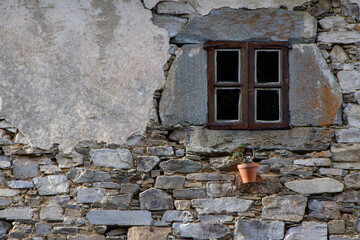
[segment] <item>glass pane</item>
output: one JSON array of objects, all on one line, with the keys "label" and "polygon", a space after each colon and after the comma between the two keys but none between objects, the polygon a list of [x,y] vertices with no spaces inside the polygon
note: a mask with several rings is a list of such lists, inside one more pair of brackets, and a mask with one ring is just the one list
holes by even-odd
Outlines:
[{"label": "glass pane", "polygon": [[280,91],[278,90],[256,90],[256,120],[265,121],[279,121],[280,119],[280,114],[279,95]]},{"label": "glass pane", "polygon": [[259,83],[264,83],[279,82],[279,55],[280,51],[278,50],[257,50],[256,53],[256,82]]},{"label": "glass pane", "polygon": [[239,82],[239,51],[237,50],[217,50],[216,53],[216,82]]},{"label": "glass pane", "polygon": [[240,120],[239,113],[240,93],[240,89],[216,89],[216,120],[220,121],[239,120]]}]

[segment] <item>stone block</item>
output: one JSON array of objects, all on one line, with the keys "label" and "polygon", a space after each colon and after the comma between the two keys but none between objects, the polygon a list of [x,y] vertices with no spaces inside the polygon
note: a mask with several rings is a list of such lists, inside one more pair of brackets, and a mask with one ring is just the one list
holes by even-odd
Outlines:
[{"label": "stone block", "polygon": [[360,202],[360,192],[358,191],[353,191],[349,192],[343,192],[337,195],[337,200],[341,202],[349,203],[353,203]]},{"label": "stone block", "polygon": [[33,211],[32,208],[28,207],[10,207],[0,211],[0,217],[1,219],[12,220],[28,220],[32,219],[33,215]]},{"label": "stone block", "polygon": [[334,179],[330,178],[316,178],[318,179],[302,180],[297,180],[289,182],[286,182],[284,185],[291,190],[292,190],[301,194],[310,194],[331,193],[335,193],[340,192],[344,189],[344,185],[340,182]]},{"label": "stone block", "polygon": [[248,220],[239,220],[235,222],[234,240],[253,239],[283,239],[284,235],[285,227],[285,223],[280,221],[268,221]]},{"label": "stone block", "polygon": [[0,197],[0,208],[2,209],[10,205],[12,202],[11,200],[5,197]]},{"label": "stone block", "polygon": [[132,156],[129,150],[125,149],[95,149],[90,151],[91,160],[95,166],[103,167],[107,167],[119,169],[130,169],[132,166]]},{"label": "stone block", "polygon": [[328,237],[327,225],[326,223],[314,222],[303,222],[301,226],[293,227],[289,229],[286,233],[284,240],[301,239],[314,239],[322,240],[322,239],[326,240]]},{"label": "stone block", "polygon": [[191,204],[190,200],[175,200],[174,203],[176,209],[179,210],[186,210],[190,209]]},{"label": "stone block", "polygon": [[64,225],[71,226],[82,226],[86,224],[86,222],[85,218],[73,217],[65,217],[63,223]]},{"label": "stone block", "polygon": [[341,206],[336,202],[330,201],[328,201],[310,200],[308,203],[308,207],[310,211],[309,216],[314,218],[321,219],[340,219],[341,217],[339,210]]},{"label": "stone block", "polygon": [[139,194],[140,207],[141,209],[152,210],[165,210],[172,209],[174,208],[172,196],[168,194],[164,191],[152,188],[143,192]]},{"label": "stone block", "polygon": [[77,189],[77,197],[76,199],[77,203],[94,203],[101,202],[106,193],[106,190],[101,188],[86,188],[80,187],[78,188]]},{"label": "stone block", "polygon": [[171,228],[164,228],[156,227],[150,226],[152,227],[132,227],[128,230],[127,239],[128,240],[138,240],[153,239],[155,240],[168,239],[168,235],[172,232]]},{"label": "stone block", "polygon": [[0,221],[0,234],[5,234],[11,229],[12,225],[9,223],[4,221]]},{"label": "stone block", "polygon": [[360,168],[360,163],[348,163],[345,162],[341,163],[334,163],[333,166],[334,168],[341,169],[355,170],[359,170]]},{"label": "stone block", "polygon": [[173,159],[174,160],[170,160],[163,162],[160,163],[160,167],[166,172],[171,173],[191,173],[196,172],[201,169],[202,165],[201,162],[194,161],[187,159],[181,159],[177,160]]},{"label": "stone block", "polygon": [[60,168],[54,165],[41,165],[40,167],[40,171],[46,174],[57,174],[62,172]]},{"label": "stone block", "polygon": [[164,189],[180,189],[184,187],[185,179],[185,177],[183,176],[159,176],[156,178],[155,187],[155,188]]},{"label": "stone block", "polygon": [[237,166],[237,163],[233,161],[230,157],[212,157],[214,158],[210,158],[210,165],[216,169],[219,170],[224,170],[222,171],[231,170],[237,169],[236,164]]},{"label": "stone block", "polygon": [[210,197],[224,197],[231,196],[235,188],[234,184],[230,182],[209,182],[206,184],[207,194]]},{"label": "stone block", "polygon": [[83,156],[80,154],[76,152],[70,152],[72,153],[63,154],[65,153],[60,153],[56,155],[56,160],[60,168],[70,168],[82,165],[83,163]]},{"label": "stone block", "polygon": [[67,177],[63,175],[49,175],[51,176],[34,178],[33,181],[35,186],[36,186],[39,195],[54,195],[64,193],[68,193],[69,191],[69,182]]},{"label": "stone block", "polygon": [[147,148],[147,152],[149,155],[164,156],[172,156],[174,155],[174,151],[172,147],[149,147]]},{"label": "stone block", "polygon": [[175,199],[193,199],[204,198],[206,197],[206,193],[205,189],[199,188],[189,188],[187,189],[174,190],[173,192],[173,195]]},{"label": "stone block", "polygon": [[294,160],[294,164],[296,165],[311,166],[330,166],[331,164],[331,160],[328,158],[313,158],[309,159],[300,159]]},{"label": "stone block", "polygon": [[224,198],[206,199],[197,199],[191,200],[192,206],[197,209],[195,210],[200,214],[212,214],[227,213],[246,212],[250,209],[253,204],[253,201],[234,197],[222,197]]},{"label": "stone block", "polygon": [[65,226],[62,226],[58,227],[54,227],[53,229],[53,233],[56,234],[77,234],[79,230],[78,227],[71,227]]},{"label": "stone block", "polygon": [[346,116],[348,123],[349,126],[354,127],[360,127],[360,107],[358,104],[354,104],[348,103],[345,108],[344,111],[344,115]]},{"label": "stone block", "polygon": [[318,173],[322,175],[327,175],[340,176],[344,176],[346,175],[348,171],[340,169],[328,168],[319,168]]},{"label": "stone block", "polygon": [[75,183],[83,183],[102,182],[109,181],[111,178],[110,174],[106,172],[99,171],[81,168],[75,168],[73,169],[67,173],[67,177],[72,181]]},{"label": "stone block", "polygon": [[33,188],[34,186],[35,185],[31,182],[25,181],[10,181],[7,183],[8,187],[15,189],[22,189]]},{"label": "stone block", "polygon": [[224,237],[230,234],[230,229],[226,227],[221,223],[188,223],[184,224],[180,223],[173,223],[173,228],[176,234],[180,237],[184,238],[203,239],[216,239]]},{"label": "stone block", "polygon": [[360,160],[360,144],[355,144],[339,144],[333,145],[331,146],[331,150],[332,156],[331,157],[333,162],[359,162]]},{"label": "stone block", "polygon": [[305,213],[305,209],[307,204],[307,198],[303,196],[297,195],[293,195],[281,196],[274,195],[263,198],[262,201],[263,208],[262,215],[262,219],[267,220],[278,220],[285,221],[298,222],[302,221]]},{"label": "stone block", "polygon": [[349,174],[344,177],[344,183],[347,188],[358,189],[360,189],[360,172],[354,172],[356,173]]},{"label": "stone block", "polygon": [[77,235],[73,236],[68,236],[67,240],[105,240],[105,236],[97,235]]},{"label": "stone block", "polygon": [[[337,78],[338,76],[340,86],[344,94],[345,93],[354,92],[359,89],[360,89],[360,81],[357,80],[360,78],[360,72],[357,70],[344,70],[337,73]],[[360,32],[359,35],[360,37]]]},{"label": "stone block", "polygon": [[138,171],[147,172],[151,171],[160,161],[160,159],[156,156],[138,156],[137,159],[137,169]]},{"label": "stone block", "polygon": [[23,179],[29,179],[37,176],[38,172],[38,164],[27,157],[20,157],[18,156],[13,162],[13,166],[14,166],[13,170],[13,174],[16,178]]},{"label": "stone block", "polygon": [[105,203],[107,207],[111,208],[112,207],[114,206],[116,210],[117,209],[124,209],[122,210],[128,209],[132,199],[132,194],[121,194],[123,195],[105,196],[107,197],[103,198],[102,203]]},{"label": "stone block", "polygon": [[102,188],[115,189],[119,189],[122,187],[119,184],[111,182],[101,182],[97,183],[94,183],[93,186],[95,188]]},{"label": "stone block", "polygon": [[333,220],[329,222],[328,223],[328,233],[331,234],[341,234],[345,233],[345,221],[343,220]]},{"label": "stone block", "polygon": [[199,215],[198,217],[201,222],[213,222],[211,223],[218,222],[223,223],[228,222],[232,222],[234,219],[234,217],[230,215]]},{"label": "stone block", "polygon": [[346,129],[340,129],[335,131],[335,133],[336,141],[339,143],[359,143],[360,141],[360,129],[356,128],[350,128]]},{"label": "stone block", "polygon": [[19,190],[5,189],[0,189],[0,196],[3,197],[12,197],[20,194],[21,192]]},{"label": "stone block", "polygon": [[321,27],[325,30],[330,30],[330,29],[334,31],[344,30],[348,25],[348,24],[342,16],[329,16],[331,17],[326,17],[319,20],[319,23]]},{"label": "stone block", "polygon": [[360,235],[331,235],[330,237],[329,235],[329,240],[356,240],[360,239]]},{"label": "stone block", "polygon": [[195,219],[194,218],[193,214],[189,211],[168,210],[167,210],[163,215],[161,221],[166,222],[191,222]]},{"label": "stone block", "polygon": [[45,223],[40,222],[35,224],[35,230],[37,235],[45,235],[43,236],[51,234],[52,230],[51,232],[51,225],[46,223]]},{"label": "stone block", "polygon": [[322,15],[331,11],[331,4],[326,0],[319,0],[314,6],[311,12],[312,16],[318,17],[318,16]]},{"label": "stone block", "polygon": [[108,210],[90,210],[88,214],[86,215],[86,219],[91,223],[89,224],[106,225],[129,226],[134,226],[151,225],[152,221],[151,213],[148,211],[128,211]]},{"label": "stone block", "polygon": [[157,5],[157,9],[156,12],[160,14],[170,14],[179,15],[196,13],[196,11],[190,3],[186,2],[178,2],[166,1],[162,1]]},{"label": "stone block", "polygon": [[359,17],[359,7],[360,3],[355,1],[346,1],[342,0],[341,3],[341,9],[342,13],[344,16],[348,16]]},{"label": "stone block", "polygon": [[360,37],[360,32],[356,31],[347,31],[345,35],[343,31],[330,31],[328,32],[319,32],[317,36],[317,41],[323,43],[342,44],[346,44],[357,43]]},{"label": "stone block", "polygon": [[62,221],[64,218],[63,212],[63,208],[59,205],[48,205],[41,207],[40,214],[40,219],[48,221]]},{"label": "stone block", "polygon": [[125,183],[121,184],[120,194],[121,193],[126,193],[137,194],[140,190],[140,186],[137,184],[128,183]]},{"label": "stone block", "polygon": [[193,174],[188,174],[186,177],[186,179],[192,180],[203,181],[217,181],[222,180],[222,174],[218,173],[191,173]]},{"label": "stone block", "polygon": [[174,37],[187,22],[187,19],[178,17],[170,16],[155,15],[153,18],[153,20],[154,24],[162,28],[164,28],[168,31],[169,35],[169,37]]},{"label": "stone block", "polygon": [[333,64],[334,63],[341,62],[341,63],[345,62],[349,60],[349,57],[345,51],[341,46],[337,45],[335,45],[331,51],[330,54],[330,58]]}]

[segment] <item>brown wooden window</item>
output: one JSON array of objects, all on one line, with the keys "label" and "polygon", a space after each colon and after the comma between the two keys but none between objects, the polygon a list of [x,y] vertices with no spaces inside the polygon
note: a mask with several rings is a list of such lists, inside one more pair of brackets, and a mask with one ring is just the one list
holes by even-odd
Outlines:
[{"label": "brown wooden window", "polygon": [[284,42],[260,43],[256,42],[208,42],[205,46],[208,51],[208,107],[209,111],[208,122],[208,127],[215,129],[272,129],[287,128],[289,124],[288,68],[288,44]]}]

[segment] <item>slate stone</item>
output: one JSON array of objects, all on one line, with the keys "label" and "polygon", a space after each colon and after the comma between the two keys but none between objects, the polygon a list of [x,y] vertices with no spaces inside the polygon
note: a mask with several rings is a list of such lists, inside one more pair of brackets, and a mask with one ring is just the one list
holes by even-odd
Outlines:
[{"label": "slate stone", "polygon": [[173,156],[174,154],[173,148],[171,147],[149,147],[148,146],[147,151],[149,155],[164,156]]},{"label": "slate stone", "polygon": [[343,162],[345,163],[333,163],[333,167],[339,169],[344,169],[355,170],[359,170],[360,168],[360,163],[349,163]]},{"label": "slate stone", "polygon": [[45,173],[46,174],[57,174],[62,172],[60,168],[54,165],[41,165],[40,167],[40,171]]},{"label": "slate stone", "polygon": [[151,171],[160,161],[160,159],[156,156],[138,156],[137,159],[137,169],[138,171],[147,172]]},{"label": "slate stone", "polygon": [[172,232],[171,228],[156,227],[152,226],[150,227],[133,227],[129,228],[127,236],[127,240],[139,240],[152,239],[157,240],[168,239],[168,235]]},{"label": "slate stone", "polygon": [[97,235],[78,235],[74,236],[68,236],[68,240],[105,240],[105,236]]},{"label": "slate stone", "polygon": [[346,175],[344,178],[344,183],[347,188],[358,189],[360,189],[360,172],[354,172],[356,173]]},{"label": "slate stone", "polygon": [[63,175],[49,175],[51,176],[34,178],[33,181],[35,186],[36,186],[39,195],[54,195],[64,193],[68,193],[69,191],[69,182],[67,177]]},{"label": "slate stone", "polygon": [[330,166],[331,164],[331,160],[327,158],[313,158],[309,159],[298,159],[294,160],[294,164],[296,165],[311,166]]},{"label": "slate stone", "polygon": [[59,227],[54,227],[53,229],[53,233],[56,234],[77,234],[78,232],[78,227],[70,227],[66,226],[63,226]]},{"label": "slate stone", "polygon": [[0,189],[0,196],[3,197],[12,197],[20,194],[21,192],[19,190],[5,189]]},{"label": "slate stone", "polygon": [[224,170],[224,171],[228,170],[232,170],[237,169],[236,165],[238,164],[232,160],[231,157],[212,157],[214,158],[210,158],[210,165],[216,169],[219,170]]},{"label": "slate stone", "polygon": [[12,220],[28,220],[32,219],[33,215],[33,211],[32,208],[28,207],[10,207],[0,211],[0,217],[1,219]]},{"label": "slate stone", "polygon": [[119,184],[111,182],[98,182],[100,183],[95,183],[94,182],[93,187],[98,188],[102,188],[115,189],[119,189],[122,187]]},{"label": "slate stone", "polygon": [[193,161],[188,159],[184,159],[176,160],[175,159],[166,161],[160,163],[160,167],[166,172],[171,173],[191,173],[196,172],[201,169],[202,164],[200,163],[202,162]]},{"label": "slate stone", "polygon": [[[266,39],[272,41],[289,41],[294,43],[305,42],[314,42],[316,34],[316,20],[306,13],[302,12],[293,12],[281,9],[258,9],[250,11],[243,9],[233,9],[227,8],[212,10],[207,16],[200,16],[195,18],[182,29],[175,37],[174,43],[186,44],[193,43],[204,43],[208,41],[226,40],[229,41],[247,41],[253,39]],[[240,29],[238,26],[242,26]],[[267,26],[265,29],[263,26]]]},{"label": "slate stone", "polygon": [[267,220],[278,220],[285,221],[298,222],[302,221],[305,213],[305,209],[307,204],[307,198],[303,196],[297,195],[291,195],[283,196],[271,195],[273,196],[268,196],[262,199],[263,210],[262,213],[262,219]]},{"label": "slate stone", "polygon": [[86,219],[92,224],[103,225],[107,225],[128,226],[151,225],[152,221],[151,212],[147,211],[128,211],[106,210],[90,210],[90,212],[86,215]]},{"label": "slate stone", "polygon": [[299,176],[302,178],[311,178],[313,175],[313,170],[307,167],[302,167],[299,165],[288,165],[290,166],[285,166],[280,168],[280,173],[283,175],[288,175]]},{"label": "slate stone", "polygon": [[210,197],[222,197],[231,196],[235,188],[234,184],[230,182],[209,182],[206,184],[207,194]]},{"label": "slate stone", "polygon": [[344,93],[354,92],[358,89],[360,88],[360,83],[358,80],[360,77],[360,72],[357,70],[344,70],[339,72],[338,71],[337,77],[338,77],[341,88],[342,89]]},{"label": "slate stone", "polygon": [[356,240],[360,239],[360,235],[331,235],[330,237],[329,235],[329,240]]},{"label": "slate stone", "polygon": [[345,221],[343,220],[333,220],[329,222],[328,223],[328,233],[331,234],[343,234],[345,231]]},{"label": "slate stone", "polygon": [[139,192],[140,188],[141,187],[137,184],[128,183],[125,183],[121,184],[120,194],[121,193],[128,193],[137,194]]},{"label": "slate stone", "polygon": [[230,234],[230,229],[226,227],[221,223],[188,223],[184,224],[180,223],[174,223],[172,227],[179,237],[187,238],[200,239],[216,239],[224,237]]},{"label": "slate stone", "polygon": [[330,193],[335,193],[343,191],[344,187],[344,185],[340,182],[334,179],[330,178],[316,178],[318,179],[302,180],[297,180],[289,182],[284,183],[285,186],[291,190],[292,190],[301,194],[309,194]]},{"label": "slate stone", "polygon": [[190,200],[175,200],[174,203],[176,209],[179,210],[185,210],[190,209],[191,204]]},{"label": "slate stone", "polygon": [[218,222],[224,223],[227,222],[232,222],[234,219],[234,217],[230,215],[199,215],[198,217],[201,222],[213,222],[211,223]]},{"label": "slate stone", "polygon": [[342,144],[332,145],[330,150],[331,150],[332,155],[331,157],[333,162],[359,162],[360,160],[360,144],[355,144]]},{"label": "slate stone", "polygon": [[13,161],[13,166],[14,166],[13,170],[13,174],[16,178],[23,179],[29,179],[37,176],[38,172],[38,164],[27,157],[17,157],[16,160]]},{"label": "slate stone", "polygon": [[348,103],[344,109],[344,113],[347,119],[348,123],[349,126],[354,127],[360,127],[360,108],[358,104],[354,104]]},{"label": "slate stone", "polygon": [[357,203],[355,202],[360,202],[360,191],[352,191],[350,192],[343,192],[337,195],[337,200],[341,202],[349,203],[352,202]]},{"label": "slate stone", "polygon": [[331,17],[326,17],[319,20],[319,23],[321,27],[325,30],[329,30],[331,29],[334,31],[344,30],[347,25],[348,27],[348,24],[342,16],[329,16]]},{"label": "slate stone", "polygon": [[319,2],[318,3],[314,5],[314,7],[311,12],[312,16],[313,16],[317,17],[330,11],[331,11],[331,5],[328,1],[324,0],[319,0]]},{"label": "slate stone", "polygon": [[342,0],[341,2],[340,0],[341,6],[341,11],[344,16],[348,16],[359,17],[359,10],[358,1],[356,4],[356,1],[352,2],[350,1],[346,1]]},{"label": "slate stone", "polygon": [[359,41],[360,37],[360,32],[356,31],[347,31],[345,35],[343,31],[330,31],[328,32],[319,32],[317,36],[317,41],[323,43],[328,43],[347,44],[356,43]]},{"label": "slate stone", "polygon": [[272,221],[246,220],[239,220],[235,222],[234,240],[238,240],[243,239],[243,240],[262,239],[284,239],[285,223],[280,221]]},{"label": "slate stone", "polygon": [[156,12],[160,14],[170,14],[179,15],[196,13],[196,11],[189,2],[176,2],[166,1],[162,1],[157,5],[157,9]]},{"label": "slate stone", "polygon": [[308,207],[310,211],[309,216],[314,218],[321,219],[340,219],[341,215],[339,210],[341,206],[336,202],[330,201],[329,201],[310,200],[308,203]]},{"label": "slate stone", "polygon": [[5,234],[11,229],[12,225],[9,223],[4,221],[0,221],[0,234]]},{"label": "slate stone", "polygon": [[328,236],[327,225],[326,223],[312,222],[303,222],[301,226],[293,227],[289,229],[286,233],[284,240],[303,239],[319,239],[317,240],[327,239]]},{"label": "slate stone", "polygon": [[153,20],[154,24],[162,28],[164,28],[168,31],[169,35],[169,37],[174,37],[179,31],[187,22],[187,18],[183,18],[171,16],[155,15],[154,17],[153,15]]},{"label": "slate stone", "polygon": [[174,208],[172,196],[168,194],[164,191],[152,188],[140,193],[139,197],[140,205],[140,209],[153,210],[165,210],[172,209]]},{"label": "slate stone", "polygon": [[132,166],[132,156],[129,150],[125,149],[94,149],[89,152],[91,153],[90,154],[91,160],[95,166],[103,167],[107,167],[119,169],[130,169]]},{"label": "slate stone", "polygon": [[108,208],[113,209],[121,209],[125,210],[128,209],[132,199],[132,194],[123,194],[121,195],[107,196],[104,198],[103,198],[102,202],[105,203]]},{"label": "slate stone", "polygon": [[254,202],[252,201],[234,197],[222,197],[224,198],[206,199],[197,199],[191,200],[191,202],[192,206],[197,209],[195,210],[200,214],[216,214],[223,213],[223,214],[227,213],[246,212],[250,209]]},{"label": "slate stone", "polygon": [[70,168],[82,165],[83,163],[83,156],[80,154],[76,152],[70,152],[72,153],[63,154],[65,153],[60,153],[56,155],[56,160],[60,168]]},{"label": "slate stone", "polygon": [[12,202],[11,200],[5,197],[0,197],[0,208],[2,209],[10,205]]},{"label": "slate stone", "polygon": [[188,189],[183,189],[175,190],[173,191],[173,195],[175,199],[195,199],[204,198],[206,197],[206,193],[205,189],[199,188],[186,188]]},{"label": "slate stone", "polygon": [[73,169],[67,173],[67,177],[72,181],[75,183],[83,183],[102,182],[109,181],[111,178],[110,174],[106,172],[99,171],[81,168],[75,168]]},{"label": "slate stone", "polygon": [[194,218],[193,214],[189,211],[183,211],[171,210],[167,210],[163,215],[161,221],[166,222],[191,222],[195,219]]},{"label": "slate stone", "polygon": [[48,221],[62,221],[64,218],[63,212],[63,208],[59,205],[45,205],[47,206],[42,206],[40,212],[40,219]]},{"label": "slate stone", "polygon": [[155,187],[155,188],[164,189],[180,189],[184,187],[185,179],[185,177],[183,176],[159,176],[156,178]]},{"label": "slate stone", "polygon": [[330,58],[333,64],[338,62],[342,63],[348,61],[349,59],[349,57],[346,52],[341,46],[337,45],[335,45],[331,51],[330,54]]},{"label": "slate stone", "polygon": [[339,143],[359,143],[360,141],[360,129],[356,128],[350,128],[346,129],[340,129],[335,131],[335,133],[336,141]]},{"label": "slate stone", "polygon": [[318,173],[322,175],[327,175],[340,176],[344,176],[346,175],[348,171],[342,170],[342,169],[326,168],[319,168]]},{"label": "slate stone", "polygon": [[92,203],[101,202],[106,193],[106,190],[101,188],[86,188],[80,187],[78,188],[77,189],[77,197],[76,199],[77,203]]},{"label": "slate stone", "polygon": [[86,224],[86,220],[85,218],[73,217],[65,217],[63,223],[64,225],[73,226],[82,226]]},{"label": "slate stone", "polygon": [[51,234],[52,231],[51,226],[50,224],[39,222],[40,223],[36,223],[35,226],[36,234],[41,236],[42,235],[46,235]]},{"label": "slate stone", "polygon": [[222,175],[219,173],[192,173],[187,175],[186,178],[190,180],[205,181],[217,181],[222,180]]},{"label": "slate stone", "polygon": [[10,181],[6,184],[11,188],[16,189],[33,188],[34,186],[35,185],[31,182],[25,181]]}]

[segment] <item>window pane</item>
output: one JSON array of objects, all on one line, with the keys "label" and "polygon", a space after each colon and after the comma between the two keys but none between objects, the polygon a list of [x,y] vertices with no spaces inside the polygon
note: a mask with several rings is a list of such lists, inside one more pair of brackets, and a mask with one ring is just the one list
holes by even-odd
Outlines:
[{"label": "window pane", "polygon": [[221,121],[223,121],[240,120],[239,113],[240,93],[240,89],[216,89],[216,120]]},{"label": "window pane", "polygon": [[217,50],[216,53],[216,82],[239,82],[239,51],[237,50],[231,51],[233,50]]},{"label": "window pane", "polygon": [[265,121],[279,121],[280,119],[280,114],[279,95],[280,91],[278,90],[256,90],[256,120]]},{"label": "window pane", "polygon": [[279,55],[280,51],[278,50],[257,50],[256,53],[256,82],[258,83],[262,83],[279,82]]}]

